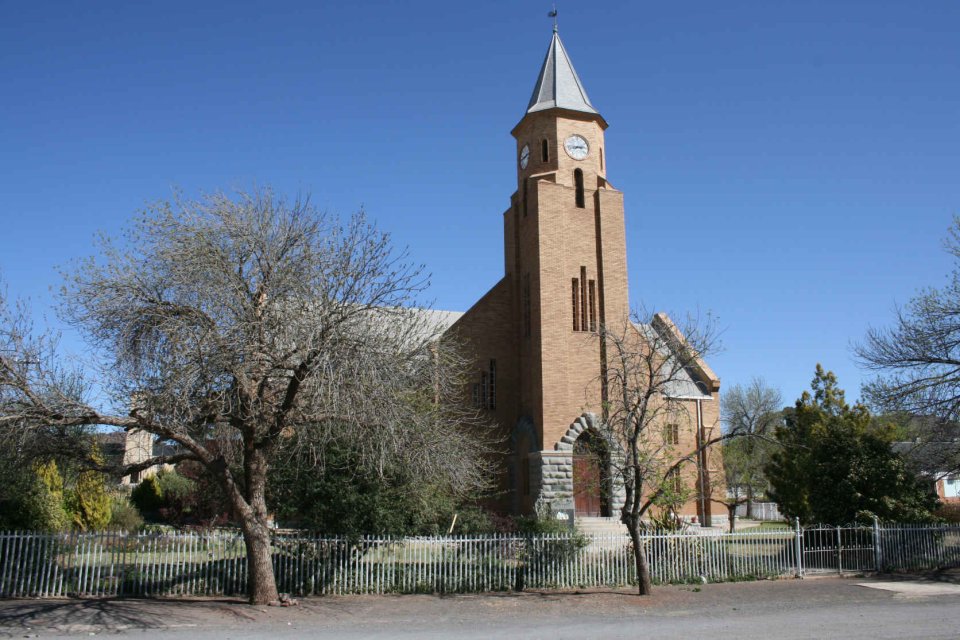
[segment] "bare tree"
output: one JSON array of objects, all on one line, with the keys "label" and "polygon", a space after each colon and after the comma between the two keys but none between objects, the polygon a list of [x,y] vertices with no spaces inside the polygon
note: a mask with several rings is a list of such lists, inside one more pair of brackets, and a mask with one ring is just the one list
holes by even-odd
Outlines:
[{"label": "bare tree", "polygon": [[[727,441],[724,447],[724,466],[727,486],[733,493],[733,510],[739,504],[746,503],[748,519],[753,516],[752,509],[755,493],[764,489],[767,483],[763,470],[767,460],[774,429],[781,421],[782,398],[779,391],[768,386],[762,378],[754,377],[747,386],[733,385],[723,395],[721,418],[728,432],[750,437]],[[731,511],[731,530],[734,522]],[[745,494],[740,501],[740,493]]]},{"label": "bare tree", "polygon": [[[854,345],[854,352],[861,366],[878,374],[876,378],[864,387],[864,397],[875,411],[887,413],[904,413],[921,418],[923,427],[917,435],[927,442],[949,443],[956,437],[960,420],[960,267],[955,266],[945,287],[927,289],[908,302],[905,306],[896,308],[893,324],[890,328],[870,328],[862,342]],[[960,217],[955,217],[943,246],[956,260],[960,262]],[[960,470],[960,452],[955,451],[952,470]]]},{"label": "bare tree", "polygon": [[[720,434],[719,423],[703,424],[701,400],[712,397],[718,382],[703,360],[720,346],[717,332],[712,322],[689,317],[680,328],[665,314],[644,313],[633,315],[630,323],[616,330],[602,327],[599,334],[605,359],[605,373],[600,381],[607,386],[607,401],[603,423],[617,452],[610,457],[615,479],[623,484],[624,502],[620,515],[631,536],[640,596],[651,592],[651,578],[641,540],[651,508],[678,491],[684,473],[696,469],[697,500],[708,501],[710,493],[707,451],[726,437]],[[694,433],[692,439],[675,432],[682,425]]]},{"label": "bare tree", "polygon": [[250,602],[267,604],[279,598],[272,566],[266,487],[269,465],[280,452],[308,446],[318,451],[334,440],[348,441],[374,469],[399,459],[422,477],[441,477],[463,491],[485,483],[484,449],[478,414],[464,410],[462,363],[455,345],[437,339],[440,328],[433,313],[416,308],[427,279],[359,213],[343,223],[314,209],[306,199],[288,203],[267,189],[232,197],[217,193],[200,201],[178,200],[149,208],[120,243],[103,240],[98,257],[78,265],[61,292],[63,317],[81,330],[102,359],[101,381],[119,407],[133,401],[130,412],[103,410],[65,395],[57,379],[56,360],[46,341],[31,342],[25,327],[15,322],[4,327],[10,348],[0,354],[1,425],[46,425],[49,429],[101,424],[143,430],[176,445],[176,453],[151,459],[119,471],[124,474],[158,464],[189,460],[200,463],[221,485],[242,528],[247,548]]}]

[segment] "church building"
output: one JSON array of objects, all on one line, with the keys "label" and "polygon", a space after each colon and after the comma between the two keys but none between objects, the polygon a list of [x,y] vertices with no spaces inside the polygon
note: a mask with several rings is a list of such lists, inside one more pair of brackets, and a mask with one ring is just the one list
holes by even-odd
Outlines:
[{"label": "church building", "polygon": [[[609,457],[598,444],[607,385],[598,383],[606,373],[598,327],[629,326],[641,340],[644,331],[675,331],[669,318],[659,313],[651,324],[640,327],[630,324],[623,194],[608,181],[605,134],[608,124],[591,102],[555,29],[526,111],[511,132],[516,141],[517,187],[503,216],[504,276],[446,331],[466,343],[477,361],[477,376],[471,387],[473,403],[499,424],[509,451],[502,463],[500,508],[507,513],[530,514],[537,504],[547,504],[558,518],[617,517],[623,493],[611,477]],[[694,443],[704,429],[719,431],[719,380],[705,363],[688,371],[682,400],[689,405],[690,423],[676,434],[677,439]],[[702,464],[697,464],[683,477],[698,493],[679,512],[684,519],[710,523],[709,483]]]}]

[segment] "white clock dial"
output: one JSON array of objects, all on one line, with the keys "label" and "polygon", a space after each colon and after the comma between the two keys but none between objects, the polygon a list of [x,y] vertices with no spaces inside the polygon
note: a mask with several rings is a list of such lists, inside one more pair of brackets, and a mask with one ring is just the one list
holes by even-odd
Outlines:
[{"label": "white clock dial", "polygon": [[581,136],[575,134],[568,137],[564,143],[564,148],[567,154],[572,158],[576,160],[582,160],[586,158],[589,152],[589,146],[587,140]]},{"label": "white clock dial", "polygon": [[525,169],[528,165],[530,153],[529,145],[524,145],[521,150],[520,155],[519,162],[521,169]]}]

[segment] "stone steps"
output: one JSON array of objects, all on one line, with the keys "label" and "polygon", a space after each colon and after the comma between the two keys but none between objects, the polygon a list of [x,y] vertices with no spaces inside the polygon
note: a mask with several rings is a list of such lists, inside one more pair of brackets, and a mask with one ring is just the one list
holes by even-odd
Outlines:
[{"label": "stone steps", "polygon": [[615,517],[611,518],[601,517],[577,516],[575,519],[575,526],[578,531],[586,535],[599,535],[626,534],[628,529]]}]

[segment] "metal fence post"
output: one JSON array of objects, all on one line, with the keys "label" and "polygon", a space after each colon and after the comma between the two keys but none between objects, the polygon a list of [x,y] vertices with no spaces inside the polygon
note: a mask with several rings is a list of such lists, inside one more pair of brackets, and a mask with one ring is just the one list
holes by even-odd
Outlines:
[{"label": "metal fence post", "polygon": [[881,533],[877,516],[873,516],[873,528],[875,567],[876,572],[881,572],[883,567],[882,558]]},{"label": "metal fence post", "polygon": [[804,577],[802,557],[803,559],[803,551],[802,532],[798,517],[795,517],[795,543],[796,565],[796,577],[801,579]]},{"label": "metal fence post", "polygon": [[842,542],[841,527],[837,525],[837,557],[838,573],[842,576],[843,572],[842,563]]}]

